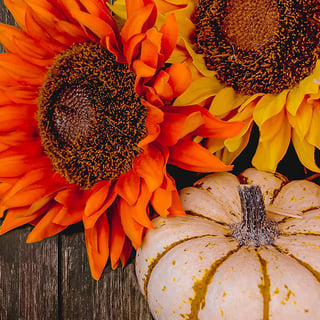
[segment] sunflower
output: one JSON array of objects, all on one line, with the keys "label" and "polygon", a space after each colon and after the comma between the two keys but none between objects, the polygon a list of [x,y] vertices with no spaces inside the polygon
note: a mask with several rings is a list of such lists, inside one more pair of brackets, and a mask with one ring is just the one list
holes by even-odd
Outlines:
[{"label": "sunflower", "polygon": [[6,52],[0,55],[0,212],[4,220],[0,230],[2,234],[22,225],[30,223],[34,226],[26,242],[34,242],[56,234],[71,225],[82,221],[92,276],[98,280],[108,260],[113,268],[126,263],[132,250],[140,245],[145,228],[154,228],[149,218],[154,213],[162,216],[183,214],[174,180],[166,171],[166,165],[170,163],[185,169],[199,171],[222,171],[231,169],[194,141],[193,136],[224,138],[237,134],[242,127],[241,123],[229,124],[214,117],[204,108],[198,105],[174,107],[171,102],[185,91],[191,81],[191,74],[186,64],[167,65],[167,61],[177,41],[177,23],[171,14],[158,30],[154,27],[157,11],[153,2],[127,1],[128,19],[120,32],[104,0],[8,0],[4,2],[21,28],[0,24],[0,38]]},{"label": "sunflower", "polygon": [[[197,103],[206,106],[210,112],[221,119],[232,121],[241,120],[246,124],[237,136],[223,140],[205,139],[207,147],[226,163],[232,163],[248,144],[253,125],[258,126],[259,140],[251,163],[260,170],[275,171],[279,162],[285,155],[291,142],[302,164],[307,168],[315,172],[320,172],[315,159],[320,145],[320,132],[318,124],[320,120],[319,84],[320,78],[320,5],[318,0],[232,0],[228,1],[224,0],[156,0],[158,11],[157,23],[162,23],[167,15],[174,13],[178,21],[179,34],[176,50],[169,60],[173,63],[186,62],[192,67],[193,83],[173,104],[177,106]],[[115,4],[115,12],[125,18],[121,5],[125,0],[117,0]]]}]

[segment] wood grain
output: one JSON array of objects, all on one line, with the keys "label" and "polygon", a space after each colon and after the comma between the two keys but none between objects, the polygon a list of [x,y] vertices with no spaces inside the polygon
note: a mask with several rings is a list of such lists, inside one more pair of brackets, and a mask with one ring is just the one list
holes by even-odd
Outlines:
[{"label": "wood grain", "polygon": [[74,233],[61,236],[61,248],[60,252],[61,256],[61,311],[62,319],[97,320],[102,319],[143,320],[151,319],[147,305],[138,289],[134,272],[133,258],[130,262],[124,269],[119,268],[112,270],[108,265],[99,281],[93,280],[90,274],[83,233]]},{"label": "wood grain", "polygon": [[30,244],[25,243],[27,235],[30,231],[30,227],[18,229],[1,236],[0,239],[0,319],[16,320],[33,319],[31,320],[57,319],[58,301],[58,283],[57,238],[46,239],[40,243]]}]

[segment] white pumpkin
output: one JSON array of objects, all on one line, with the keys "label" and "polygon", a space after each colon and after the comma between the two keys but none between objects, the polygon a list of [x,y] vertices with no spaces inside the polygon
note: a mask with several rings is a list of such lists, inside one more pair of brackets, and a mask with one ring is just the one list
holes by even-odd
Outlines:
[{"label": "white pumpkin", "polygon": [[[289,182],[283,175],[259,171],[250,167],[238,177],[230,173],[217,173],[206,176],[195,183],[193,187],[184,188],[179,194],[187,216],[163,218],[159,217],[153,220],[155,228],[147,232],[143,242],[136,255],[136,273],[139,285],[148,302],[153,317],[157,320],[192,319],[209,320],[261,320],[315,320],[320,319],[320,187],[311,181],[301,180]],[[247,185],[240,188],[241,183]]]}]

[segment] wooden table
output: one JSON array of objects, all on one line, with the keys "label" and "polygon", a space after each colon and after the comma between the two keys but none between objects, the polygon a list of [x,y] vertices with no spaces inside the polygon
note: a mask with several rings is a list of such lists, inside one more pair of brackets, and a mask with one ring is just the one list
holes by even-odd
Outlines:
[{"label": "wooden table", "polygon": [[95,320],[152,320],[146,303],[137,286],[134,270],[133,258],[124,269],[112,270],[108,265],[99,281],[93,280],[90,274],[83,233],[78,226],[70,229],[66,233],[52,237],[41,242],[32,244],[25,243],[30,227],[20,228],[0,237],[0,320],[7,320]]}]

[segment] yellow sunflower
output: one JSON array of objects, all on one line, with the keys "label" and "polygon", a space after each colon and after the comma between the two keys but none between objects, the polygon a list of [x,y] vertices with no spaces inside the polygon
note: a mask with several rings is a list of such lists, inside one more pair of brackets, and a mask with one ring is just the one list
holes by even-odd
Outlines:
[{"label": "yellow sunflower", "polygon": [[183,214],[174,180],[166,171],[166,164],[171,163],[186,169],[198,171],[219,171],[231,169],[194,141],[193,136],[224,138],[237,134],[242,127],[241,122],[232,125],[217,119],[201,106],[171,107],[171,101],[184,92],[191,82],[191,74],[185,63],[170,66],[166,63],[174,48],[177,38],[177,23],[171,14],[157,30],[154,25],[157,14],[155,5],[151,2],[139,2],[132,0],[127,2],[128,19],[120,34],[107,6],[103,0],[8,0],[4,2],[21,28],[0,24],[0,39],[7,52],[0,55],[0,215],[4,218],[0,232],[4,233],[27,223],[35,225],[26,241],[33,242],[56,234],[73,224],[83,221],[87,249],[92,275],[95,279],[99,278],[109,258],[113,268],[126,263],[133,246],[137,248],[140,244],[144,229],[153,227],[149,217],[151,210],[162,216]]},{"label": "yellow sunflower", "polygon": [[[169,60],[174,63],[180,63],[184,61],[191,66],[193,75],[193,84],[175,101],[174,105],[198,104],[205,105],[213,115],[231,121],[240,120],[245,122],[245,126],[238,136],[224,140],[207,139],[207,147],[226,163],[232,163],[248,143],[252,127],[255,122],[259,129],[259,141],[251,164],[262,170],[275,171],[279,162],[284,157],[291,141],[302,164],[314,172],[320,171],[315,159],[315,154],[320,147],[320,104],[319,100],[320,62],[319,58],[320,46],[320,4],[318,0],[252,0],[155,0],[158,8],[157,23],[162,23],[167,15],[174,13],[178,22],[179,34],[176,50]],[[121,7],[125,0],[116,0],[114,11],[125,19],[125,14]]]}]

